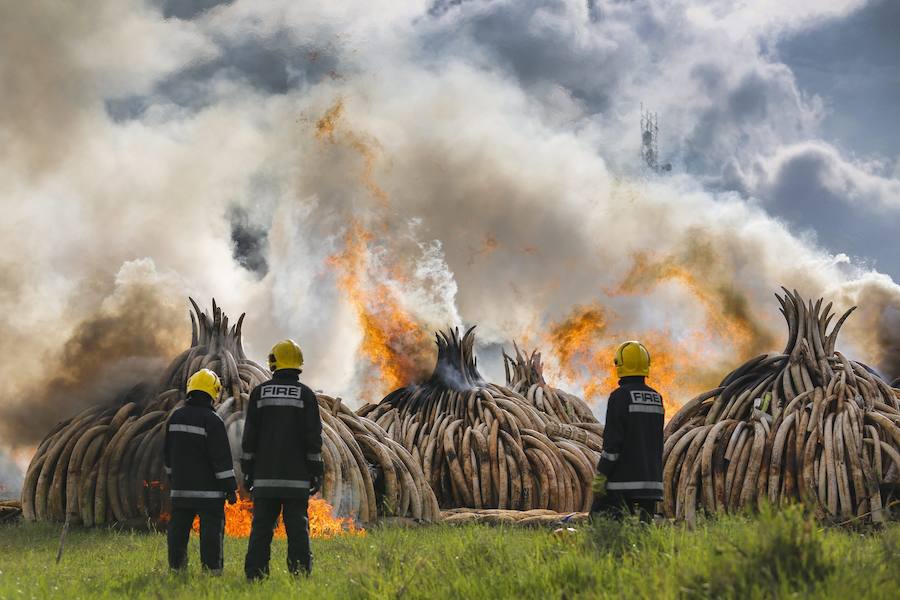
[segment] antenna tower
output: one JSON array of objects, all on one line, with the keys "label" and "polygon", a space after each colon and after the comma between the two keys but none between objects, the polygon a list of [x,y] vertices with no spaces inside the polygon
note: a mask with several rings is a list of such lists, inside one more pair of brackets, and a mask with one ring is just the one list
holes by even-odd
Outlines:
[{"label": "antenna tower", "polygon": [[658,162],[658,120],[657,113],[644,110],[643,104],[641,104],[641,118],[640,122],[641,128],[641,158],[648,167],[656,173],[660,170]]},{"label": "antenna tower", "polygon": [[671,163],[659,164],[659,158],[658,139],[659,133],[657,112],[644,111],[643,103],[641,105],[641,157],[646,166],[655,173],[669,172],[673,169]]}]

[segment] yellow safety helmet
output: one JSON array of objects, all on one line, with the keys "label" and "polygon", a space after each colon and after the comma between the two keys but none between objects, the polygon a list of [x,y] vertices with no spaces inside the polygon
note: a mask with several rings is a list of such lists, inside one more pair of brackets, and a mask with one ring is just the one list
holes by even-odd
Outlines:
[{"label": "yellow safety helmet", "polygon": [[649,353],[645,347],[639,341],[628,341],[621,344],[617,349],[615,354],[614,363],[616,367],[618,377],[635,376],[648,376],[651,359]]},{"label": "yellow safety helmet", "polygon": [[217,374],[212,370],[204,368],[198,371],[191,376],[187,383],[187,393],[197,390],[207,393],[214,399],[218,398],[221,388],[221,383]]},{"label": "yellow safety helmet", "polygon": [[268,359],[270,371],[274,372],[283,369],[301,369],[304,361],[302,351],[299,345],[293,339],[285,339],[274,345],[271,350]]}]

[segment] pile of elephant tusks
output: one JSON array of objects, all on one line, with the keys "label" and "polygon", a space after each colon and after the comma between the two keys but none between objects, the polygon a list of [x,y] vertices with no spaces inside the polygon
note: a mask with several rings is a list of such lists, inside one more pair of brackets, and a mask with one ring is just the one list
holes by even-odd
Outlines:
[{"label": "pile of elephant tusks", "polygon": [[766,501],[776,506],[789,501],[803,501],[821,517],[838,522],[853,519],[881,522],[889,517],[885,502],[900,481],[900,390],[891,387],[874,370],[835,351],[838,332],[856,307],[848,309],[828,331],[832,318],[831,303],[805,301],[796,291],[783,290],[777,297],[788,326],[788,341],[783,352],[754,357],[727,375],[716,388],[701,394],[684,405],[665,427],[664,464],[665,514],[693,521],[699,508],[707,512],[734,511]]}]

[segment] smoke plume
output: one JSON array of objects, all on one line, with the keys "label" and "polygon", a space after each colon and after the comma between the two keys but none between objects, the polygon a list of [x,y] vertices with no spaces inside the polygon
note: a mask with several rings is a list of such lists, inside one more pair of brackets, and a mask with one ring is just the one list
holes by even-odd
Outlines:
[{"label": "smoke plume", "polygon": [[[761,169],[782,149],[816,138],[823,102],[799,91],[790,70],[762,47],[809,20],[831,18],[854,9],[855,3],[820,9],[815,2],[750,20],[740,9],[695,10],[681,2],[374,2],[349,8],[340,2],[120,2],[93,0],[68,9],[49,2],[6,3],[0,22],[0,158],[3,252],[0,256],[0,445],[33,446],[55,422],[94,402],[121,402],[135,384],[153,378],[189,342],[186,297],[215,298],[229,314],[248,313],[244,328],[248,354],[260,361],[274,341],[290,335],[304,346],[307,382],[354,403],[378,400],[390,387],[426,377],[434,354],[431,331],[448,325],[479,324],[480,370],[490,380],[502,378],[498,348],[516,339],[542,348],[553,381],[591,398],[599,415],[609,383],[610,349],[627,336],[647,339],[672,405],[752,353],[780,349],[786,334],[773,294],[782,285],[834,301],[837,310],[860,304],[838,344],[846,353],[898,376],[900,287],[863,257],[842,255],[839,238],[824,239],[771,215],[780,168]],[[642,100],[662,115],[662,157],[676,166],[664,177],[641,167],[637,126]],[[881,173],[867,194],[891,194],[897,177]],[[897,218],[894,202],[878,202],[881,222]],[[811,175],[863,172],[856,165],[809,171]],[[830,146],[828,160],[852,162]]]},{"label": "smoke plume", "polygon": [[32,443],[40,439],[60,420],[93,405],[143,401],[155,388],[157,377],[170,358],[186,346],[189,341],[180,295],[169,288],[169,283],[157,274],[151,261],[143,259],[123,265],[116,277],[115,287],[102,303],[77,323],[60,350],[33,357],[37,363],[36,374],[24,384],[17,398],[7,398],[3,404],[0,428],[4,439],[14,444]]}]

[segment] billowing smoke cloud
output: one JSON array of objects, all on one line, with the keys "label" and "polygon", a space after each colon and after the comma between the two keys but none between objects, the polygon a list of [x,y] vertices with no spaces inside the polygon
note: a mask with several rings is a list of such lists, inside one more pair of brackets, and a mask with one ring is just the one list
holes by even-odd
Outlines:
[{"label": "billowing smoke cloud", "polygon": [[157,377],[170,358],[189,342],[185,329],[185,314],[181,304],[180,289],[158,274],[149,258],[124,264],[116,276],[114,288],[100,305],[86,311],[60,349],[31,357],[37,364],[36,375],[21,383],[17,397],[4,399],[0,422],[2,438],[14,444],[30,443],[40,439],[59,420],[94,405],[143,401],[155,388]]},{"label": "billowing smoke cloud", "polygon": [[[516,338],[542,345],[577,306],[602,306],[615,335],[660,332],[676,342],[694,332],[711,332],[706,368],[723,368],[751,352],[779,348],[784,333],[772,294],[781,284],[835,300],[838,308],[861,304],[842,341],[849,353],[887,371],[896,369],[898,285],[873,268],[865,243],[846,249],[839,237],[808,232],[836,227],[816,205],[786,214],[792,188],[828,191],[827,203],[876,202],[882,219],[897,219],[896,173],[874,172],[816,137],[823,103],[798,89],[790,70],[763,48],[800,24],[847,13],[856,3],[825,7],[803,1],[752,20],[727,4],[700,10],[684,2],[373,2],[348,8],[339,2],[118,2],[94,0],[68,12],[46,2],[21,3],[0,21],[0,80],[14,82],[0,89],[0,196],[3,206],[0,300],[1,414],[6,443],[33,444],[54,421],[96,400],[117,401],[184,347],[188,340],[185,295],[216,299],[231,315],[246,311],[247,351],[259,359],[274,340],[291,335],[304,345],[310,384],[353,400],[378,400],[370,380],[393,381],[369,346],[375,340],[419,378],[432,327],[478,323],[481,343],[493,349]],[[676,169],[664,179],[641,170],[637,129],[641,100],[660,112],[662,154]],[[496,380],[500,374],[496,352],[482,357],[482,372]],[[581,392],[589,381],[563,381]]]}]

